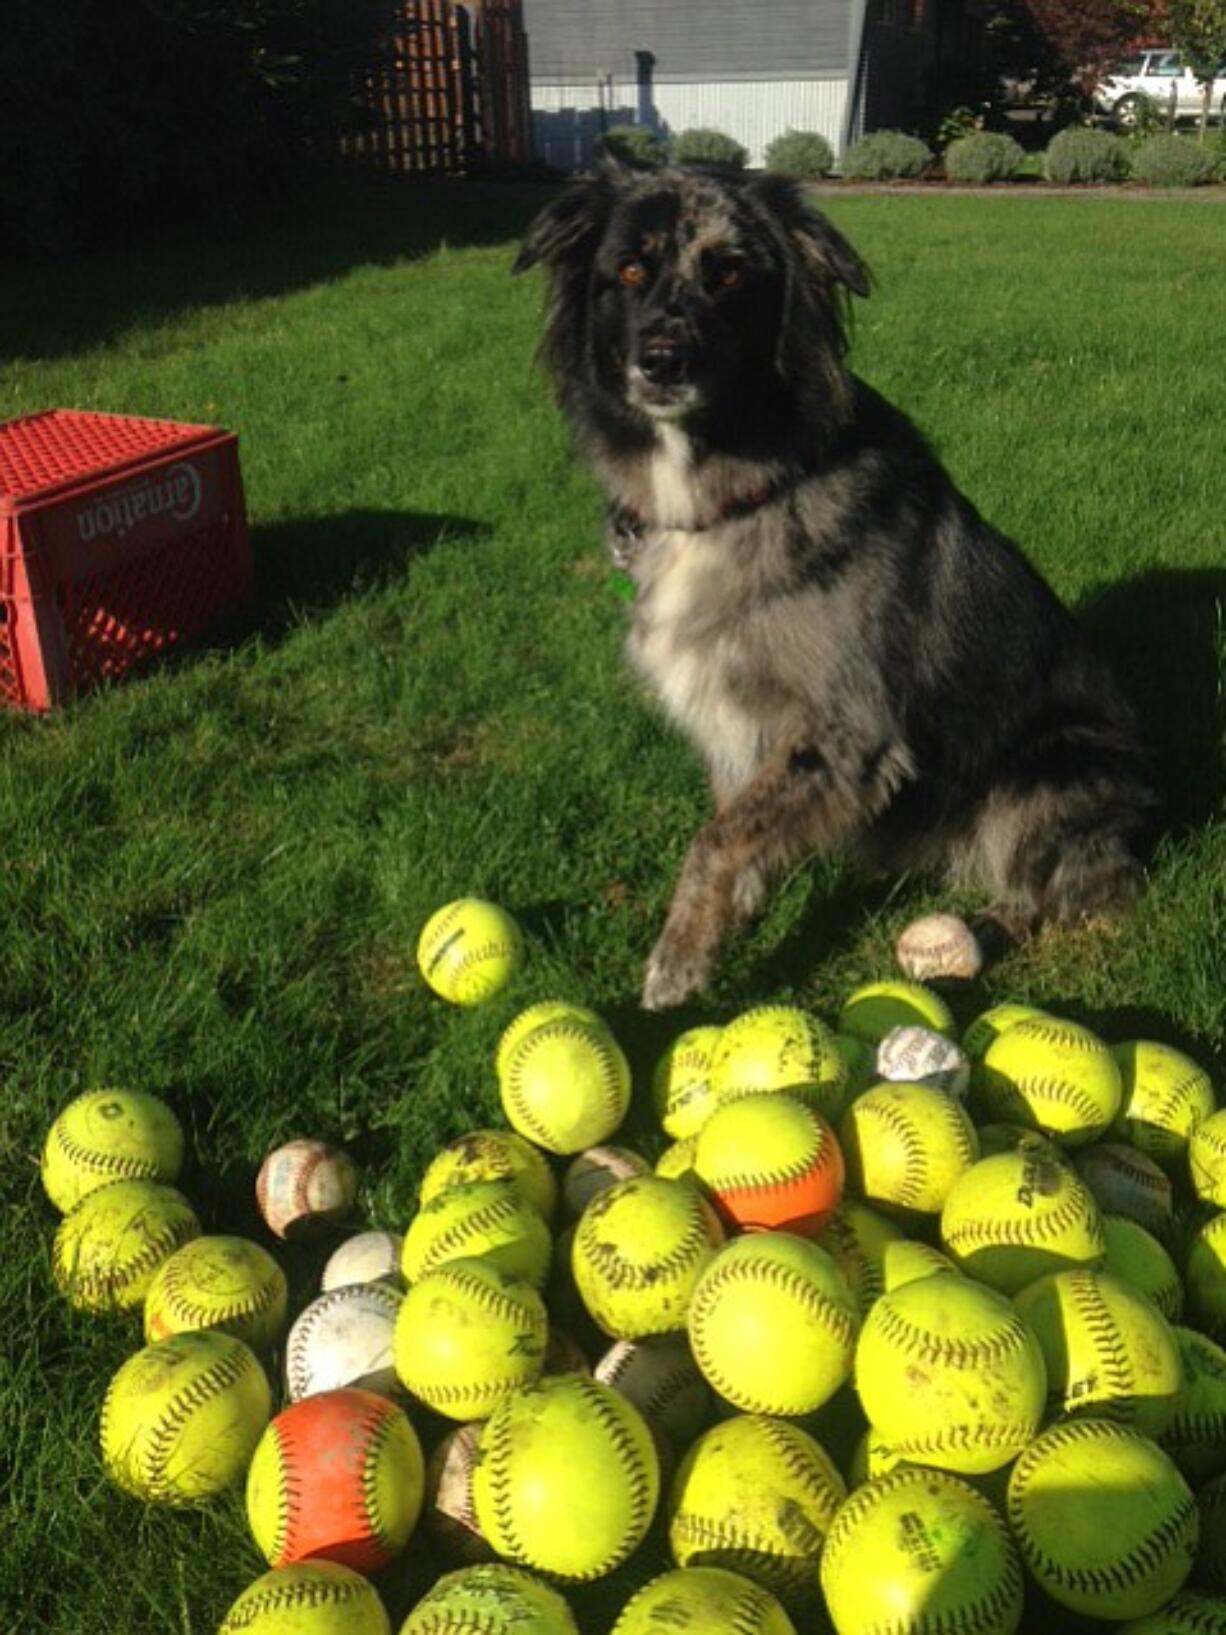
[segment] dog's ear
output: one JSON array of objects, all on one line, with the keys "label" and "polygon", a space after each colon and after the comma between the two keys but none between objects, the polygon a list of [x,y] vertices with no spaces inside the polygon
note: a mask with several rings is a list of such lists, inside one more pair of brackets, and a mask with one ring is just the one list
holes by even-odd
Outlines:
[{"label": "dog's ear", "polygon": [[746,190],[784,232],[805,267],[822,283],[839,285],[855,295],[866,297],[870,293],[871,281],[869,270],[859,255],[823,214],[807,202],[802,188],[793,180],[776,174],[766,173],[751,179]]},{"label": "dog's ear", "polygon": [[552,269],[589,256],[608,220],[623,168],[606,160],[594,173],[568,186],[538,214],[530,224],[512,267],[512,273],[519,274],[538,264]]}]

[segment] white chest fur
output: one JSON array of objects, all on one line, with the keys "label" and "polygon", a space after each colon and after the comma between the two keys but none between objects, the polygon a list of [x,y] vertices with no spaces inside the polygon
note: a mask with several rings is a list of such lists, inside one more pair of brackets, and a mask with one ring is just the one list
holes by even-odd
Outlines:
[{"label": "white chest fur", "polygon": [[628,647],[630,659],[655,692],[669,715],[696,745],[716,779],[727,788],[739,787],[754,773],[762,756],[763,740],[759,721],[742,704],[732,683],[736,632],[710,616],[713,583],[728,568],[715,530],[695,533],[677,527],[654,533],[646,547],[652,557],[636,609]]}]

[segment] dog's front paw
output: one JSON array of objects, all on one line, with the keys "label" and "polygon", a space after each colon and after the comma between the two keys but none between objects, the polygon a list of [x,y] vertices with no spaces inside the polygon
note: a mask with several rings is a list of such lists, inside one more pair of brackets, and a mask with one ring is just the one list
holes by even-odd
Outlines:
[{"label": "dog's front paw", "polygon": [[665,936],[660,939],[648,960],[641,999],[642,1008],[651,1011],[661,1011],[678,1006],[701,990],[709,977],[709,961],[673,943]]}]

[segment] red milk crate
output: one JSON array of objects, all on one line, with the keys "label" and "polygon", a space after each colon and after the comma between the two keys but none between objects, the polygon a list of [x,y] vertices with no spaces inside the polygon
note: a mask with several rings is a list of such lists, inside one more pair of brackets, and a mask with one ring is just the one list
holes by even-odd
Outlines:
[{"label": "red milk crate", "polygon": [[116,678],[177,645],[241,616],[253,601],[254,581],[235,435],[214,427],[99,413],[55,410],[0,423],[0,703],[31,710],[47,710],[104,679]]}]

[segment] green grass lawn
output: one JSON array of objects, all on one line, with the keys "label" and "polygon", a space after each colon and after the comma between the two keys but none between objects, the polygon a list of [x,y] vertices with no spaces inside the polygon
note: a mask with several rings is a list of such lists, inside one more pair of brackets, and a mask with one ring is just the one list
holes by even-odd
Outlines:
[{"label": "green grass lawn", "polygon": [[[638,1015],[639,973],[706,795],[696,761],[634,692],[619,657],[625,609],[605,584],[597,490],[576,464],[534,358],[541,285],[507,277],[514,241],[541,193],[460,186],[371,190],[293,201],[264,230],[2,277],[0,417],[59,405],[217,422],[238,430],[261,589],[257,627],[234,648],[198,653],[47,719],[0,719],[0,1119],[3,1347],[0,1369],[0,1629],[30,1635],[207,1635],[260,1564],[236,1497],[196,1515],[148,1511],[107,1486],[96,1453],[98,1407],[109,1375],[139,1342],[136,1325],[73,1316],[51,1288],[48,1251],[56,1219],[38,1187],[37,1153],[54,1112],[80,1089],[118,1083],[162,1092],[184,1118],[194,1159],[182,1183],[212,1230],[255,1230],[250,1180],[268,1146],[300,1132],[343,1140],[364,1165],[363,1209],[372,1223],[403,1227],[424,1160],[444,1140],[497,1114],[491,1055],[500,1029],[523,1003],[554,993],[587,1001],[609,1016],[640,1077],[680,1027],[778,995],[830,1012],[856,982],[889,973],[891,941],[905,922],[944,900],[929,884],[865,881],[826,861],[796,872],[753,935],[729,952],[709,1001],[671,1018]],[[1226,820],[1223,809],[1226,516],[1223,511],[1220,337],[1226,328],[1222,214],[1183,201],[830,195],[825,207],[875,268],[876,292],[857,317],[854,365],[919,420],[979,508],[1023,544],[1088,624],[1144,711],[1169,766],[1173,815],[1143,908],[1120,931],[1047,935],[958,1001],[963,1016],[1002,996],[1024,997],[1087,1020],[1112,1038],[1158,1035],[1226,1068]],[[447,1007],[423,990],[412,960],[416,933],[434,906],[464,893],[494,896],[520,916],[530,956],[514,988],[471,1014]],[[289,1265],[299,1300],[311,1292],[322,1252],[301,1251]]]}]

